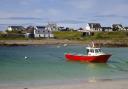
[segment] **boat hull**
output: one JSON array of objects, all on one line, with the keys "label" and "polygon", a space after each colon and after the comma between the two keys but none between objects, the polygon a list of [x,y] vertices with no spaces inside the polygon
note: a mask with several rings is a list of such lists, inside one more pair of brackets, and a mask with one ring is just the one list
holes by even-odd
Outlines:
[{"label": "boat hull", "polygon": [[83,55],[79,55],[67,53],[66,55],[65,53],[65,58],[67,58],[67,60],[75,61],[88,62],[101,63],[106,63],[111,55],[110,54],[106,54],[102,55],[94,56]]}]

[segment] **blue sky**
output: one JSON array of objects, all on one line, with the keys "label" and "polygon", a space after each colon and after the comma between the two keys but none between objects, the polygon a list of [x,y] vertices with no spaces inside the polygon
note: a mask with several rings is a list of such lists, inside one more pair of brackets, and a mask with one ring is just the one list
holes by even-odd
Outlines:
[{"label": "blue sky", "polygon": [[38,24],[42,25],[48,22],[54,22],[60,25],[69,26],[73,26],[78,27],[86,25],[89,22],[98,22],[102,24],[104,26],[111,26],[112,23],[120,23],[124,25],[128,26],[128,9],[127,11],[128,5],[128,0],[1,0],[0,3],[0,24]]}]

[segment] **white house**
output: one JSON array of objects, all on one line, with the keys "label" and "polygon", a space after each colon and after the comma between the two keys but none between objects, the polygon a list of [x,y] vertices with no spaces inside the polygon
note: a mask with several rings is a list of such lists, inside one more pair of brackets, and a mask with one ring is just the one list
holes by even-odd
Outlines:
[{"label": "white house", "polygon": [[113,31],[122,31],[126,29],[120,24],[113,24],[112,27]]},{"label": "white house", "polygon": [[40,37],[45,37],[45,26],[36,26],[34,30],[34,36],[35,38]]},{"label": "white house", "polygon": [[88,23],[85,28],[86,30],[95,32],[99,31],[103,31],[102,30],[100,23]]},{"label": "white house", "polygon": [[34,34],[35,38],[41,37],[42,38],[49,38],[54,37],[54,36],[50,27],[48,26],[36,26],[34,30]]},{"label": "white house", "polygon": [[126,31],[128,31],[128,27],[124,27]]}]

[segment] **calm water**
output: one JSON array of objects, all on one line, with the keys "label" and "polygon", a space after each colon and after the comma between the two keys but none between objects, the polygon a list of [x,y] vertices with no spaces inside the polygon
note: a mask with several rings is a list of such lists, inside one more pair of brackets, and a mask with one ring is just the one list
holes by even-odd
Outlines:
[{"label": "calm water", "polygon": [[[68,47],[61,46],[59,47],[55,45],[47,45],[49,46],[43,45],[45,46],[35,46],[15,47],[0,47],[0,83],[38,83],[53,83],[62,81],[79,80],[87,80],[91,78],[102,79],[113,79],[128,78],[128,48],[103,48],[104,51],[112,54],[112,56],[108,62],[107,64],[91,63],[70,62],[66,61],[65,57],[64,59],[64,53],[68,52],[83,53],[84,53],[85,49],[85,46],[66,46]],[[23,58],[27,55],[28,59]]]}]

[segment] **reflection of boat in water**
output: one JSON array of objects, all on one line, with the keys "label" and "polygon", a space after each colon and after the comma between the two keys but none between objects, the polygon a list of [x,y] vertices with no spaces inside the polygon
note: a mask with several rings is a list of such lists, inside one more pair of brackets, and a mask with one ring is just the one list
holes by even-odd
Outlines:
[{"label": "reflection of boat in water", "polygon": [[83,63],[83,61],[87,62],[91,62],[102,63],[106,63],[111,55],[112,54],[107,54],[101,51],[101,48],[95,47],[94,44],[94,42],[92,47],[88,46],[90,47],[86,47],[87,53],[87,55],[83,54],[75,54],[69,53],[65,54],[65,56],[67,59],[68,60],[78,61],[82,61]]}]

